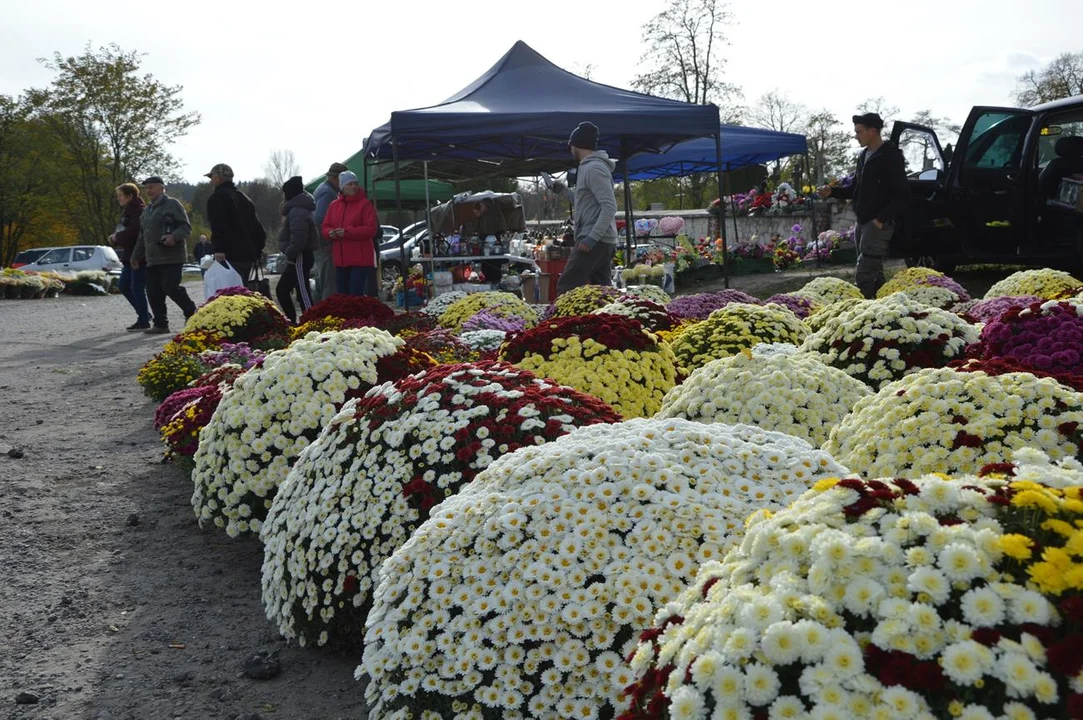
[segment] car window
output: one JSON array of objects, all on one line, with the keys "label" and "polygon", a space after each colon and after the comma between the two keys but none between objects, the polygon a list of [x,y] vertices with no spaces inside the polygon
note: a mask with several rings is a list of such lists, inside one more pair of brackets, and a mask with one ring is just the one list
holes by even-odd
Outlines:
[{"label": "car window", "polygon": [[72,252],[72,261],[74,262],[87,261],[92,259],[94,255],[94,248],[90,247],[75,247]]},{"label": "car window", "polygon": [[58,248],[47,253],[38,260],[38,264],[44,265],[47,264],[56,264],[68,262],[71,254],[71,248]]},{"label": "car window", "polygon": [[898,145],[904,156],[907,175],[917,175],[928,170],[936,170],[942,173],[946,171],[946,164],[938,146],[936,136],[932,132],[919,128],[914,127],[903,129],[899,136]]},{"label": "car window", "polygon": [[1044,167],[1056,156],[1055,147],[1057,141],[1062,137],[1083,136],[1083,109],[1077,109],[1065,113],[1048,117],[1043,121],[1037,145],[1037,166]]},{"label": "car window", "polygon": [[1026,135],[1030,127],[1030,116],[996,111],[990,111],[982,114],[977,120],[967,147],[965,164],[966,168],[997,169],[1017,169],[1021,163],[1022,150]]}]

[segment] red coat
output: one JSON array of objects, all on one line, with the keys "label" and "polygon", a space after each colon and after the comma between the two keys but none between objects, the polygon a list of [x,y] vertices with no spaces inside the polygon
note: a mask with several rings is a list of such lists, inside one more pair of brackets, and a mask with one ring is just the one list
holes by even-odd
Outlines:
[{"label": "red coat", "polygon": [[[380,231],[377,215],[373,206],[362,190],[352,196],[341,195],[330,204],[322,223],[321,232],[324,238],[331,240],[333,264],[337,267],[376,267],[376,253],[373,241]],[[336,228],[344,228],[345,233],[342,237],[330,238],[329,231]]]}]

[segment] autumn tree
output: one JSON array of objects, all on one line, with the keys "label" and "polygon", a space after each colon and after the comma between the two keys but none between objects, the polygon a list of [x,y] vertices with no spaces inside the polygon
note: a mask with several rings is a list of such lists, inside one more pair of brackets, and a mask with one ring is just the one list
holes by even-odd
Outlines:
[{"label": "autumn tree", "polygon": [[167,149],[200,120],[198,113],[184,111],[180,86],[167,86],[141,70],[142,55],[111,44],[95,51],[88,45],[82,55],[64,58],[59,52],[41,62],[56,74],[49,87],[30,90],[27,95],[35,117],[48,129],[62,150],[71,171],[67,183],[57,189],[68,199],[72,219],[83,242],[100,243],[113,232],[119,211],[114,198],[114,186],[152,174],[168,177],[175,173],[177,162]]},{"label": "autumn tree", "polygon": [[[749,110],[748,117],[752,126],[774,131],[790,133],[802,131],[808,114],[807,109],[799,103],[793,101],[785,94],[776,89],[766,93],[759,99],[758,103]],[[781,181],[783,162],[779,160],[773,163],[770,179],[776,185]]]},{"label": "autumn tree", "polygon": [[1044,68],[1029,71],[1018,77],[1015,93],[1015,100],[1020,106],[1029,107],[1056,100],[1083,94],[1083,52],[1076,53],[1066,52],[1059,55]]},{"label": "autumn tree", "polygon": [[300,169],[296,161],[293,150],[276,150],[271,153],[264,167],[265,178],[272,186],[280,188],[290,177],[300,175]]},{"label": "autumn tree", "polygon": [[809,115],[804,126],[804,133],[807,139],[811,173],[810,181],[820,186],[835,177],[848,173],[853,160],[853,153],[851,147],[851,134],[833,113],[825,108]]}]

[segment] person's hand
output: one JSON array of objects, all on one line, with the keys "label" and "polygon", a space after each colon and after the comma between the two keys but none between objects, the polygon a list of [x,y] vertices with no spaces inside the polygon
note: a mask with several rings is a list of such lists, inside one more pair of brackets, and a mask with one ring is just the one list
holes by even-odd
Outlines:
[{"label": "person's hand", "polygon": [[884,223],[883,223],[878,219],[874,219],[873,223],[877,229],[883,230],[884,228]]},{"label": "person's hand", "polygon": [[139,269],[140,263],[140,261],[133,259],[128,262],[129,263],[132,269],[135,270]]},{"label": "person's hand", "polygon": [[215,261],[221,262],[225,262],[226,260],[226,255],[223,253],[214,253],[213,257]]},{"label": "person's hand", "polygon": [[109,235],[108,242],[110,245],[114,245],[116,241],[116,233]]},{"label": "person's hand", "polygon": [[578,250],[583,253],[589,253],[592,248],[585,243],[581,242],[574,247]]},{"label": "person's hand", "polygon": [[826,199],[831,196],[831,186],[824,186],[818,189],[818,193],[820,197]]},{"label": "person's hand", "polygon": [[162,237],[162,243],[167,247],[173,247],[175,244],[175,240],[173,234],[168,234]]}]

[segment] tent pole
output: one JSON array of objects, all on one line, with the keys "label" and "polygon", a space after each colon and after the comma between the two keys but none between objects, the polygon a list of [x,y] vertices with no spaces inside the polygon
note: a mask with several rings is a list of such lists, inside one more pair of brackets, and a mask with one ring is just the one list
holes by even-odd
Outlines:
[{"label": "tent pole", "polygon": [[719,224],[720,233],[722,241],[722,246],[724,266],[724,286],[727,290],[730,286],[730,261],[725,230],[724,211],[721,200],[723,185],[723,174],[721,132],[719,131],[714,134],[716,149],[716,171],[719,195],[719,203],[722,214]]},{"label": "tent pole", "polygon": [[631,267],[634,261],[633,244],[633,226],[634,222],[632,210],[632,199],[627,161],[627,145],[626,140],[622,137],[620,155],[621,153],[622,172],[624,183],[624,194],[626,229],[625,233],[626,237],[626,251],[624,267]]},{"label": "tent pole", "polygon": [[[433,234],[431,228],[431,206],[428,170],[428,161],[423,161],[423,167],[425,187],[426,219],[426,228],[428,235],[428,242],[431,248],[433,243]],[[430,270],[434,271],[434,266],[430,265]],[[404,292],[405,290],[405,280],[404,282]],[[430,249],[430,255],[432,254]]]},{"label": "tent pole", "polygon": [[679,203],[679,209],[683,211],[683,203],[684,195],[683,190],[684,168],[684,164],[682,161],[680,165],[681,173],[678,177]]},{"label": "tent pole", "polygon": [[[401,222],[402,205],[398,155],[398,146],[397,137],[392,137],[392,144],[393,166],[395,187],[396,203],[396,221]],[[400,238],[400,276],[403,285],[404,299],[404,310],[409,313],[409,294],[406,287],[407,271],[407,265],[404,238]]]},{"label": "tent pole", "polygon": [[[810,216],[812,225],[811,232],[812,241],[816,250],[816,262],[817,268],[822,268],[822,259],[817,242],[818,234],[817,230],[815,201],[816,191],[816,179],[810,177],[811,182],[808,184],[812,190],[809,197]],[[812,170],[807,150],[804,156],[806,171],[812,176]]]}]

